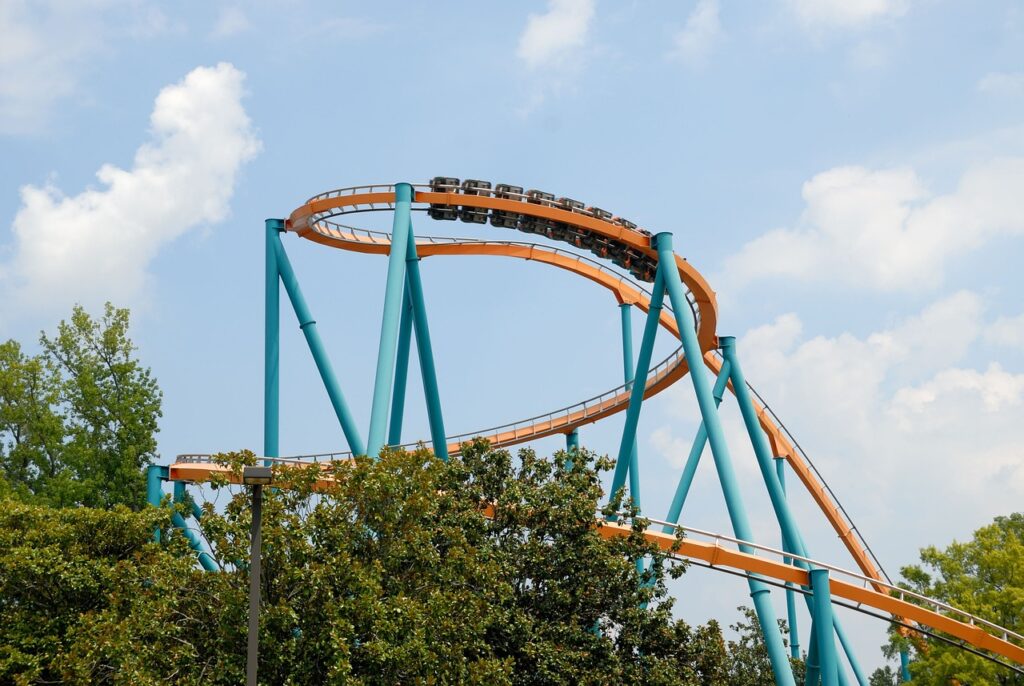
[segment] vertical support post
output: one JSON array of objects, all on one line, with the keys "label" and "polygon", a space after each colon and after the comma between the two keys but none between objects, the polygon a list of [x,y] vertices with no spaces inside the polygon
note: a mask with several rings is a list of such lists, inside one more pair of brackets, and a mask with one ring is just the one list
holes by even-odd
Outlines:
[{"label": "vertical support post", "polygon": [[247,686],[257,686],[258,655],[261,555],[262,484],[256,484],[252,487],[252,512],[251,535],[250,567],[249,614],[247,652]]},{"label": "vertical support post", "polygon": [[578,429],[574,429],[566,434],[566,451],[569,455],[564,462],[564,469],[569,470],[573,469],[574,463],[571,456],[574,451],[578,451],[579,447],[579,434]]},{"label": "vertical support post", "polygon": [[388,405],[393,379],[401,303],[406,279],[406,259],[410,229],[410,219],[412,188],[408,183],[395,184],[395,204],[381,327],[367,447],[370,457],[377,457],[384,444],[387,423]]},{"label": "vertical support post", "polygon": [[[790,654],[793,659],[800,659],[800,649],[795,597],[794,586],[791,582],[786,582],[786,595],[787,613],[790,636]],[[780,457],[775,459],[775,464],[779,482],[784,494],[786,493],[785,480],[785,459]],[[784,557],[784,564],[792,564],[792,558],[788,557]],[[783,540],[783,547],[785,550],[785,543]]]},{"label": "vertical support post", "polygon": [[[753,536],[738,487],[727,443],[708,380],[703,373],[703,355],[697,339],[694,316],[685,295],[676,265],[675,255],[672,248],[672,233],[664,232],[653,237],[653,244],[658,252],[658,279],[667,289],[689,369],[689,374],[699,406],[726,501],[727,509],[737,538],[752,542]],[[776,683],[781,686],[793,686],[795,682],[778,627],[775,611],[771,604],[767,585],[751,577],[749,584],[756,612],[765,640]],[[750,546],[741,544],[740,548],[745,552],[754,552]]]},{"label": "vertical support post", "polygon": [[448,460],[447,438],[444,426],[436,372],[428,323],[415,239],[410,221],[407,234],[406,269],[407,288],[410,296],[417,348],[434,454],[444,461]]},{"label": "vertical support post", "polygon": [[655,279],[636,369],[637,373],[630,390],[630,399],[610,492],[613,497],[621,488],[627,475],[633,448],[636,441],[636,432],[653,350],[653,346],[659,323],[665,293],[664,278],[659,269]]},{"label": "vertical support post", "polygon": [[814,604],[813,597],[809,601],[809,608],[811,611],[812,621],[809,638],[809,646],[807,655],[804,686],[818,686],[820,679],[820,663],[818,655],[818,629],[814,621]]},{"label": "vertical support post", "polygon": [[392,397],[388,438],[388,445],[395,446],[401,444],[401,435],[404,415],[412,326],[412,309],[409,293],[409,289],[407,284],[404,295],[400,322],[394,387]]},{"label": "vertical support post", "polygon": [[[147,480],[147,503],[152,506],[157,507],[161,505],[163,495],[162,490],[162,482],[165,477],[164,475],[167,471],[167,467],[156,465],[148,465],[146,474]],[[159,528],[154,529],[154,541],[159,543],[161,539],[161,533]]]},{"label": "vertical support post", "polygon": [[827,569],[817,568],[809,571],[813,596],[814,618],[818,648],[818,655],[822,686],[839,686],[838,671],[838,658],[835,643],[834,632],[830,629],[834,626],[829,583],[829,573]]},{"label": "vertical support post", "polygon": [[901,681],[908,684],[911,680],[911,675],[909,667],[910,660],[908,651],[905,649],[901,649],[900,651],[901,673]]},{"label": "vertical support post", "polygon": [[280,283],[277,259],[277,246],[280,241],[279,235],[284,229],[284,219],[265,219],[265,356],[264,379],[264,431],[263,452],[265,457],[279,457],[279,359],[280,339],[279,335],[280,315]]},{"label": "vertical support post", "polygon": [[274,243],[278,273],[291,302],[303,333],[351,451],[356,455],[366,455],[366,450],[340,387],[310,311],[301,290],[292,266],[279,237],[275,235]]},{"label": "vertical support post", "polygon": [[[631,305],[623,302],[620,306],[620,312],[622,335],[622,342],[624,381],[627,389],[631,390],[630,384],[634,381]],[[629,464],[629,492],[635,507],[640,508],[640,490],[638,456],[638,448],[634,439],[630,453]]]},{"label": "vertical support post", "polygon": [[[702,454],[707,442],[707,430],[702,420],[699,427],[679,481],[665,521],[675,524],[679,521],[680,516]],[[729,364],[726,360],[722,365],[712,392],[716,408],[721,404],[728,381],[728,374]],[[662,527],[665,533],[673,533],[675,527],[666,525]]]}]

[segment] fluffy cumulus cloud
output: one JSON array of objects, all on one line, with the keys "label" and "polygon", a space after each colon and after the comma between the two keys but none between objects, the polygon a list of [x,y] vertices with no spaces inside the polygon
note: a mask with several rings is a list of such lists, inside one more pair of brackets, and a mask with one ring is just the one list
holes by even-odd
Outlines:
[{"label": "fluffy cumulus cloud", "polygon": [[908,10],[910,4],[909,0],[787,0],[790,8],[804,27],[814,30],[829,29],[856,29],[865,27],[876,21],[901,16]]},{"label": "fluffy cumulus cloud", "polygon": [[164,88],[157,97],[150,120],[151,140],[138,148],[130,170],[105,163],[96,174],[101,187],[69,196],[53,185],[22,187],[21,206],[14,218],[12,256],[1,272],[5,291],[23,307],[65,306],[70,298],[87,303],[108,299],[123,302],[135,300],[147,281],[147,267],[161,247],[191,229],[225,219],[240,167],[257,153],[261,146],[242,104],[244,74],[228,63],[194,69],[181,82]]},{"label": "fluffy cumulus cloud", "polygon": [[720,37],[721,29],[719,18],[719,5],[718,0],[698,0],[684,27],[673,36],[673,48],[670,55],[675,58],[690,66],[700,66],[705,63],[709,54]]},{"label": "fluffy cumulus cloud", "polygon": [[518,44],[517,55],[528,67],[536,69],[552,66],[562,59],[586,45],[594,12],[594,0],[549,0],[546,13],[540,14],[530,14]]},{"label": "fluffy cumulus cloud", "polygon": [[[1019,510],[1019,497],[1024,488],[1024,439],[1019,426],[1024,406],[1024,375],[979,358],[974,347],[987,330],[982,299],[972,292],[959,292],[941,299],[892,326],[861,336],[845,333],[834,336],[807,335],[799,317],[789,313],[748,332],[737,342],[746,375],[779,414],[833,485],[870,540],[874,531],[884,560],[909,560],[917,546],[936,542],[935,530],[947,537],[965,534],[997,515]],[[651,446],[678,469],[692,439],[692,430],[677,430],[674,422],[653,434]],[[746,439],[734,413],[734,400],[726,398],[726,431],[734,450]],[[819,532],[827,528],[808,502],[808,527]]]},{"label": "fluffy cumulus cloud", "polygon": [[737,286],[759,279],[785,277],[808,281],[835,281],[858,288],[888,291],[929,289],[941,284],[947,263],[957,255],[976,248],[995,236],[1024,233],[1024,157],[1007,157],[973,165],[962,175],[956,188],[945,194],[932,193],[914,170],[907,167],[875,170],[858,166],[840,167],[818,174],[802,186],[806,208],[797,227],[772,230],[748,243],[726,262],[728,281]]},{"label": "fluffy cumulus cloud", "polygon": [[58,0],[4,0],[0,5],[0,104],[0,134],[22,134],[36,132],[44,127],[54,104],[74,94],[83,71],[93,57],[109,51],[119,41],[150,36],[168,29],[169,21],[159,8],[143,0],[85,0],[73,2]]},{"label": "fluffy cumulus cloud", "polygon": [[997,345],[1011,347],[1024,348],[1024,314],[1014,316],[1001,316],[992,323],[985,332],[985,336],[988,341]]}]

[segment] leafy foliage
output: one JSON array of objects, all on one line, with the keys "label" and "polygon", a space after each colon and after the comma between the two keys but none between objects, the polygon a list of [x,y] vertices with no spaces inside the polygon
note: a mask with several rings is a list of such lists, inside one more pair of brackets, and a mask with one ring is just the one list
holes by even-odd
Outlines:
[{"label": "leafy foliage", "polygon": [[[941,601],[1019,633],[1024,633],[1024,514],[1015,513],[1005,517],[997,517],[993,523],[975,531],[972,540],[964,543],[954,542],[945,549],[930,547],[921,550],[922,565],[904,567],[901,572],[906,581],[905,588]],[[1024,677],[947,643],[921,637],[905,638],[891,631],[890,644],[883,649],[889,657],[894,657],[902,646],[911,651],[910,669],[913,681],[935,684],[959,683],[965,686],[1024,686]]]},{"label": "leafy foliage", "polygon": [[15,340],[0,344],[0,475],[14,494],[58,506],[81,505],[106,508],[120,503],[136,509],[145,503],[145,482],[142,470],[156,455],[157,422],[161,414],[162,395],[150,371],[135,358],[135,348],[128,336],[129,312],[107,304],[103,316],[95,321],[82,307],[75,307],[70,320],[60,322],[55,337],[41,336],[42,353],[29,357]]}]

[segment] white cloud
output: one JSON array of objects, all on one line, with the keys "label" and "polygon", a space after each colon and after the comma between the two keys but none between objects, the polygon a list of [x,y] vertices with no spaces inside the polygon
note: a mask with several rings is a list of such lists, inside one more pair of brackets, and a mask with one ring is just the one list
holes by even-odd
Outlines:
[{"label": "white cloud", "polygon": [[857,166],[834,168],[815,176],[802,187],[806,206],[799,227],[772,230],[750,242],[726,262],[727,278],[737,286],[762,278],[792,278],[810,282],[838,282],[859,288],[886,291],[932,289],[942,282],[947,263],[961,253],[977,248],[994,236],[1024,233],[1024,157],[1008,157],[977,164],[967,169],[954,191],[943,195],[930,193],[912,168],[873,170]]},{"label": "white cloud", "polygon": [[688,18],[685,27],[673,36],[673,47],[671,55],[676,58],[691,66],[702,66],[706,61],[708,56],[721,34],[718,0],[698,0],[698,3]]},{"label": "white cloud", "polygon": [[1002,96],[1017,96],[1024,95],[1024,72],[991,72],[978,81],[978,90],[983,93]]},{"label": "white cloud", "polygon": [[79,2],[6,0],[0,3],[0,102],[0,134],[21,134],[37,132],[45,127],[53,105],[77,92],[78,82],[91,59],[111,49],[119,40],[151,37],[168,29],[170,23],[159,8],[141,0],[83,0]]},{"label": "white cloud", "polygon": [[863,28],[876,21],[902,16],[908,9],[910,4],[909,0],[788,0],[789,6],[804,27],[812,30],[829,29],[858,29]]},{"label": "white cloud", "polygon": [[[812,336],[806,333],[798,316],[789,313],[740,337],[737,349],[747,377],[786,423],[837,492],[862,531],[888,564],[913,559],[916,548],[970,532],[997,515],[1019,510],[1020,493],[1024,491],[1024,437],[1019,430],[1024,403],[1024,375],[978,359],[973,349],[986,330],[981,317],[983,303],[975,293],[961,292],[942,299],[894,325],[865,335]],[[692,429],[677,432],[674,422],[653,432],[651,446],[677,469],[692,440]],[[834,537],[809,499],[794,501],[794,507],[802,508],[808,542],[815,551],[834,546]],[[726,428],[738,471],[750,468],[750,460],[742,458],[749,443],[729,413],[735,414],[735,401],[728,395],[724,403]],[[758,487],[756,475],[746,477],[752,494]],[[845,564],[838,550],[834,562]]]},{"label": "white cloud", "polygon": [[211,36],[218,38],[224,38],[233,36],[244,32],[250,29],[251,25],[243,9],[237,6],[227,6],[222,8]]},{"label": "white cloud", "polygon": [[147,267],[162,246],[195,227],[223,220],[227,215],[239,168],[259,151],[260,144],[242,105],[244,74],[228,63],[194,69],[179,83],[164,88],[157,96],[151,118],[151,140],[138,148],[131,170],[104,163],[96,173],[102,189],[88,189],[69,197],[52,185],[22,187],[22,204],[13,222],[13,257],[2,271],[7,300],[25,308],[67,305],[71,300],[90,304],[108,299],[123,303],[138,297],[147,280]]},{"label": "white cloud", "polygon": [[549,0],[547,12],[543,14],[529,14],[527,25],[519,40],[517,54],[530,68],[534,69],[556,65],[562,59],[586,45],[592,19],[594,15],[594,0]]},{"label": "white cloud", "polygon": [[1002,316],[992,323],[985,332],[985,337],[989,342],[1008,347],[1024,347],[1024,314],[1013,316]]}]

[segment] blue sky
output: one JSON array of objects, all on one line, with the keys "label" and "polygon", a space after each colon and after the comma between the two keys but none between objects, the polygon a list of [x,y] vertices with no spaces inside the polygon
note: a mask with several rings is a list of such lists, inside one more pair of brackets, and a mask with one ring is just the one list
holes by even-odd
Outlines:
[{"label": "blue sky", "polygon": [[[650,229],[674,231],[676,248],[705,274],[719,295],[722,335],[736,335],[747,375],[776,409],[822,470],[890,572],[914,560],[919,546],[962,538],[997,515],[1019,509],[1024,489],[1024,275],[1024,9],[1016,2],[957,3],[944,0],[809,0],[624,3],[590,0],[513,3],[150,3],[145,0],[19,1],[0,2],[0,213],[6,230],[0,240],[0,336],[32,341],[80,302],[95,310],[106,299],[134,308],[136,340],[165,391],[161,454],[261,446],[263,218],[286,215],[306,198],[327,188],[453,175],[540,188],[605,207]],[[448,429],[464,432],[561,407],[621,382],[618,312],[609,294],[535,264],[432,258],[422,265]],[[354,414],[367,426],[385,266],[380,258],[341,253],[285,237]],[[342,438],[290,311],[283,312],[283,452],[340,449]],[[686,382],[647,403],[640,427],[645,510],[663,515],[698,416]],[[687,619],[734,618],[733,606],[748,601],[742,582],[694,569],[677,589]],[[778,539],[733,405],[723,411],[757,533],[766,544]],[[711,470],[701,468],[683,522],[724,532],[729,528]],[[849,562],[806,497],[793,495],[813,555]],[[877,664],[882,626],[853,615],[848,619],[865,662]],[[605,453],[616,450],[621,418],[584,430],[583,443]],[[417,219],[420,234],[506,236],[497,230]],[[426,421],[413,382],[407,436],[426,436]]]}]

